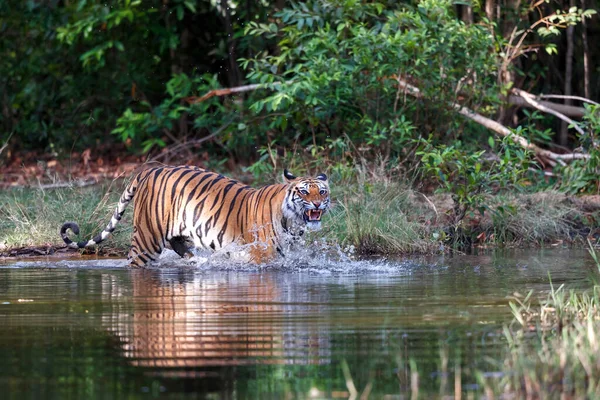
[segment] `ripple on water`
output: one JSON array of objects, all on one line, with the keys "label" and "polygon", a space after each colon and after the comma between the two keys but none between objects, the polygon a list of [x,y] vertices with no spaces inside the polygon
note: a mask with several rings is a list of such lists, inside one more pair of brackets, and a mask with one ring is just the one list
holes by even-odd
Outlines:
[{"label": "ripple on water", "polygon": [[[10,390],[28,397],[41,393],[47,398],[93,397],[104,398],[108,392],[117,397],[140,398],[158,381],[173,398],[198,395],[189,389],[215,392],[227,398],[306,398],[311,385],[327,391],[321,398],[333,398],[347,387],[341,365],[346,367],[361,390],[373,380],[373,398],[410,396],[411,360],[416,361],[421,392],[426,399],[438,393],[452,394],[453,364],[460,363],[461,371],[481,370],[487,377],[498,373],[489,364],[500,365],[504,339],[502,325],[513,317],[507,303],[514,293],[548,289],[550,273],[554,282],[583,288],[591,267],[589,255],[560,249],[519,252],[492,252],[475,255],[406,261],[357,259],[351,252],[311,243],[266,266],[249,264],[221,252],[215,254],[199,253],[187,260],[168,250],[152,268],[129,270],[124,259],[83,259],[59,260],[51,258],[22,261],[0,268],[0,353],[6,362],[0,363],[0,382],[23,382]],[[478,383],[471,375],[463,377],[463,388]],[[440,381],[449,376],[449,390],[444,392]],[[46,395],[59,387],[65,391]],[[102,382],[91,389],[90,382]],[[93,389],[97,395],[86,396]]]}]

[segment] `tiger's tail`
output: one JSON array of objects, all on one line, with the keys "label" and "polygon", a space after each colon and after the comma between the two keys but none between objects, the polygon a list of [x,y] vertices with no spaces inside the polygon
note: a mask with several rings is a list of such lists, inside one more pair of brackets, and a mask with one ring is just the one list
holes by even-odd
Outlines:
[{"label": "tiger's tail", "polygon": [[114,230],[116,226],[120,221],[128,204],[130,203],[134,196],[141,179],[141,174],[139,174],[127,187],[121,196],[118,204],[108,224],[102,232],[93,238],[87,241],[74,242],[67,236],[67,230],[69,229],[76,235],[78,235],[80,231],[78,224],[74,222],[65,222],[60,229],[60,233],[61,237],[68,247],[75,248],[83,248],[99,244],[107,238]]}]

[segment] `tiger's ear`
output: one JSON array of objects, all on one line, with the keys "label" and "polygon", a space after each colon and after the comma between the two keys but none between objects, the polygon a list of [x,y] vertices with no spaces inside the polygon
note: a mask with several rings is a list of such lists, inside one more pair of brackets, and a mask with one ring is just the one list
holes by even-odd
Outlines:
[{"label": "tiger's ear", "polygon": [[292,174],[286,169],[284,169],[283,176],[284,180],[289,183],[291,181],[295,180],[296,178],[297,177]]},{"label": "tiger's ear", "polygon": [[316,178],[322,181],[323,181],[327,182],[328,178],[326,174],[322,173],[320,174],[319,174]]}]

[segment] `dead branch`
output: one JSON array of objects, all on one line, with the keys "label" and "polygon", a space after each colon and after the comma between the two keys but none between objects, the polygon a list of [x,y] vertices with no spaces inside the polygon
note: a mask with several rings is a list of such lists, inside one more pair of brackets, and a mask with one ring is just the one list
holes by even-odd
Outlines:
[{"label": "dead branch", "polygon": [[[513,141],[522,147],[535,153],[540,158],[552,165],[578,159],[588,159],[590,155],[581,153],[559,154],[541,148],[530,142],[522,136],[517,135],[505,126],[493,120],[475,112],[457,103],[449,103],[458,113],[471,120],[504,137],[511,137]],[[215,96],[220,96],[266,88],[267,84],[254,84],[223,89],[212,90],[200,97],[188,97],[185,100],[192,104],[200,102]],[[579,126],[572,120],[563,114],[535,100],[533,95],[518,89],[513,89],[517,97],[522,98],[524,102],[534,107],[568,121],[579,131],[583,132]],[[418,98],[423,98],[421,91],[416,87],[403,80],[399,76],[394,76],[399,88],[403,89],[405,94]],[[209,136],[213,138],[214,134]]]},{"label": "dead branch", "polygon": [[555,116],[565,122],[573,126],[573,127],[580,135],[585,135],[585,131],[574,121],[563,114],[559,113],[559,112],[545,106],[536,100],[534,95],[514,87],[511,91],[515,94],[521,97],[529,104],[533,107],[539,110],[544,112]]},{"label": "dead branch", "polygon": [[538,95],[537,97],[541,99],[546,98],[552,98],[565,99],[569,98],[570,99],[577,100],[599,106],[600,104],[588,98],[584,97],[571,95],[570,96],[562,95],[558,95],[552,94],[550,95]]},{"label": "dead branch", "polygon": [[12,137],[14,132],[15,131],[11,132],[5,142],[0,149],[0,156],[4,150],[8,147],[10,140]]},{"label": "dead branch", "polygon": [[28,187],[35,188],[44,190],[47,189],[68,188],[81,187],[85,187],[93,185],[98,184],[98,181],[94,179],[90,180],[79,180],[67,182],[59,182],[47,184],[38,183],[37,185],[12,186],[16,188],[21,187],[25,188]]},{"label": "dead branch", "polygon": [[256,90],[261,88],[265,88],[267,86],[264,84],[250,84],[252,85],[247,85],[236,87],[222,89],[218,89],[212,90],[200,97],[193,96],[185,98],[184,100],[191,104],[195,104],[216,96],[224,96],[236,93],[239,93]]},{"label": "dead branch", "polygon": [[175,154],[184,149],[189,149],[190,147],[194,147],[215,137],[221,133],[225,129],[231,124],[228,122],[207,136],[202,138],[190,141],[183,143],[179,143],[168,148],[150,160],[151,161],[157,161],[165,158],[169,155],[175,153]]},{"label": "dead branch", "polygon": [[[564,154],[558,154],[548,150],[543,149],[528,141],[524,137],[517,135],[509,129],[503,125],[456,103],[449,104],[462,115],[504,137],[509,137],[523,148],[533,151],[539,157],[552,162],[550,163],[563,162],[568,160],[581,159],[588,159],[589,155],[580,153]],[[422,94],[418,88],[399,79],[397,81],[404,89],[408,94],[418,98],[423,98]]]},{"label": "dead branch", "polygon": [[[582,118],[585,113],[585,108],[570,105],[566,105],[542,100],[537,101],[544,106],[554,110],[566,116],[573,118]],[[512,105],[531,108],[537,109],[529,103],[525,101],[525,99],[520,96],[514,95],[509,95],[508,99],[508,103]],[[537,98],[542,98],[542,96],[537,96]]]}]

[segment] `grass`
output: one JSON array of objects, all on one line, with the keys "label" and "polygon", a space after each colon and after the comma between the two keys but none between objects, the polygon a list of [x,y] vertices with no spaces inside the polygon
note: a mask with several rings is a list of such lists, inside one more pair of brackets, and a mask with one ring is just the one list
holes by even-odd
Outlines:
[{"label": "grass", "polygon": [[[58,231],[65,221],[74,221],[79,224],[81,231],[80,235],[72,238],[77,241],[90,238],[101,231],[107,224],[120,196],[120,185],[107,184],[83,188],[62,188],[49,190],[35,189],[15,189],[3,191],[0,195],[0,250],[31,246],[63,245]],[[130,242],[131,226],[128,218],[124,218],[114,235],[107,241],[101,245],[100,249],[112,251],[116,249],[125,251]]]},{"label": "grass", "polygon": [[583,218],[582,212],[566,201],[566,195],[550,191],[531,194],[514,194],[498,196],[490,199],[487,217],[482,220],[480,229],[493,235],[493,241],[497,243],[514,244],[542,244],[570,238],[574,229]]},{"label": "grass", "polygon": [[574,291],[566,291],[562,286],[557,289],[553,288],[548,297],[537,306],[532,306],[530,300],[510,304],[513,310],[514,320],[511,326],[504,328],[508,346],[502,367],[504,371],[502,379],[489,385],[498,393],[503,393],[516,398],[545,398],[549,397],[578,398],[600,398],[600,342],[596,334],[600,331],[600,287],[596,286],[588,292],[578,293]]},{"label": "grass", "polygon": [[344,247],[352,246],[360,254],[392,254],[425,253],[434,251],[439,246],[432,239],[433,235],[428,222],[435,220],[435,213],[429,205],[423,200],[419,200],[419,195],[412,190],[398,183],[382,183],[371,184],[355,184],[346,188],[334,189],[333,195],[337,200],[332,209],[330,215],[324,222],[324,229],[322,235],[329,240],[337,243]]},{"label": "grass", "polygon": [[[523,300],[517,299],[510,303],[513,315],[513,322],[504,328],[504,335],[507,341],[507,346],[503,362],[499,367],[502,372],[501,379],[484,381],[483,386],[495,393],[512,398],[600,398],[600,309],[600,286],[596,283],[587,291],[566,290],[564,286],[556,288],[552,286],[547,298],[536,304],[531,293]],[[590,243],[590,252],[600,273],[600,260]]]},{"label": "grass", "polygon": [[[333,206],[330,213],[324,218],[322,231],[312,235],[345,248],[353,247],[358,254],[375,254],[380,255],[430,253],[446,248],[447,231],[451,218],[452,202],[449,195],[426,196],[397,181],[380,180],[358,173],[352,182],[332,183]],[[75,221],[80,225],[81,233],[75,240],[87,239],[100,232],[108,222],[123,187],[122,183],[109,183],[84,188],[40,189],[13,189],[0,192],[0,252],[14,248],[30,246],[63,245],[57,230],[66,221]],[[464,220],[464,233],[470,242],[482,237],[477,243],[508,246],[550,243],[564,239],[568,240],[586,224],[581,222],[599,219],[566,201],[566,196],[552,191],[530,195],[499,195],[489,199],[484,218],[473,213]],[[131,209],[129,209],[114,235],[100,247],[100,252],[126,253],[131,237]]]}]

